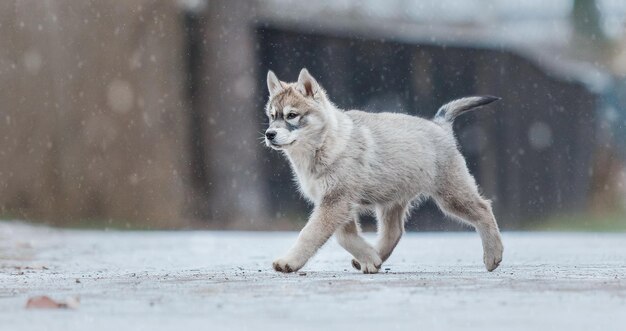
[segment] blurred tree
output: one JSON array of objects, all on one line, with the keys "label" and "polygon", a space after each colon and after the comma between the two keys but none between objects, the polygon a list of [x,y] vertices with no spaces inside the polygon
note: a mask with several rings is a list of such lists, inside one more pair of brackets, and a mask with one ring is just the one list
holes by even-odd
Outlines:
[{"label": "blurred tree", "polygon": [[209,1],[205,9],[195,14],[195,28],[199,34],[195,40],[197,48],[197,67],[192,69],[196,86],[192,87],[198,93],[192,100],[194,108],[202,122],[198,139],[202,139],[200,144],[204,150],[195,150],[206,155],[206,160],[195,168],[204,167],[206,183],[198,183],[199,189],[208,189],[206,200],[196,200],[196,209],[207,213],[202,217],[221,227],[235,227],[262,228],[267,227],[268,215],[267,198],[269,190],[263,177],[260,155],[263,151],[263,146],[259,142],[259,123],[262,118],[263,110],[256,107],[257,79],[256,71],[255,32],[251,27],[256,16],[255,2],[222,0]]},{"label": "blurred tree", "polygon": [[612,46],[606,37],[601,25],[601,15],[595,0],[574,0],[574,2],[570,18],[574,33],[572,46],[569,51],[575,56],[587,61],[594,62],[599,62],[603,63],[607,61]]},{"label": "blurred tree", "polygon": [[[597,146],[594,152],[594,163],[591,177],[590,196],[590,210],[597,214],[611,214],[624,208],[620,177],[624,164],[623,156],[619,153],[615,138],[620,136],[612,132],[617,128],[611,121],[605,108],[600,110],[605,112],[600,117],[599,127],[600,127]],[[571,23],[574,29],[574,41],[570,50],[573,55],[583,60],[596,64],[608,71],[615,67],[613,58],[617,52],[618,45],[610,41],[606,36],[602,27],[602,17],[595,0],[575,0],[571,15]],[[624,109],[613,109],[609,111],[624,111]],[[624,93],[620,91],[611,91],[611,93]],[[621,107],[615,104],[609,107]]]}]

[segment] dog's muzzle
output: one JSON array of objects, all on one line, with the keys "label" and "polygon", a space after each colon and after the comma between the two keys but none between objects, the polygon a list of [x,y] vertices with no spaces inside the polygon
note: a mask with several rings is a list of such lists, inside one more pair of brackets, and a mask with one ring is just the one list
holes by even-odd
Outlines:
[{"label": "dog's muzzle", "polygon": [[276,137],[277,133],[275,130],[269,129],[268,129],[265,134],[265,136],[271,143],[275,137]]}]

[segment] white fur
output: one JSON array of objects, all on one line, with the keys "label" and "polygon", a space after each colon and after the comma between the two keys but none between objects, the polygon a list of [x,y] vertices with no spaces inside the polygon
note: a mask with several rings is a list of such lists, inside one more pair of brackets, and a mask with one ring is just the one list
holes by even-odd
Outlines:
[{"label": "white fur", "polygon": [[[278,132],[273,141],[266,140],[267,145],[284,153],[290,162],[302,194],[315,205],[312,215],[292,248],[281,258],[273,262],[276,271],[291,272],[300,269],[333,234],[337,235],[338,242],[354,256],[353,266],[366,273],[375,273],[390,255],[404,232],[404,224],[411,202],[423,196],[431,196],[445,213],[470,224],[477,229],[483,242],[485,267],[490,271],[495,270],[502,258],[502,245],[498,228],[489,202],[480,195],[475,181],[468,171],[464,160],[457,148],[451,125],[452,119],[462,112],[490,102],[482,97],[458,100],[445,106],[435,121],[402,114],[388,113],[373,114],[356,110],[344,111],[336,108],[328,99],[324,90],[304,68],[296,83],[281,83],[272,72],[267,73],[270,96],[266,109],[270,122],[269,130]],[[375,211],[379,226],[379,240],[373,248],[361,237],[357,214],[364,211]],[[290,113],[298,114],[298,119],[288,120],[286,116]]]}]

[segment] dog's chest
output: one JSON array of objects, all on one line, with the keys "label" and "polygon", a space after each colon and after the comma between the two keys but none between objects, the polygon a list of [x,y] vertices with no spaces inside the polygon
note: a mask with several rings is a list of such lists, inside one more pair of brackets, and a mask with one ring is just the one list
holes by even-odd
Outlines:
[{"label": "dog's chest", "polygon": [[312,159],[306,154],[302,155],[293,153],[295,154],[287,154],[289,160],[299,189],[303,196],[311,202],[316,203],[320,200],[323,195],[323,180],[313,172],[313,166]]},{"label": "dog's chest", "polygon": [[303,195],[309,200],[313,202],[318,202],[323,195],[323,187],[324,187],[322,179],[316,179],[312,176],[308,176],[297,173],[299,188]]}]

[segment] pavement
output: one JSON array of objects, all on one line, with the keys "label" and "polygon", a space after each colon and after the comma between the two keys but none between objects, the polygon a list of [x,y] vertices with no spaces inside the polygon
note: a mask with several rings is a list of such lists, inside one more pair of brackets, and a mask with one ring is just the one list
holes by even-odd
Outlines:
[{"label": "pavement", "polygon": [[[297,274],[278,274],[271,269],[271,262],[288,248],[298,235],[293,232],[135,231],[62,230],[14,222],[0,222],[0,330],[275,330],[283,328],[296,330],[626,330],[626,234],[538,233],[503,233],[505,252],[503,263],[491,274],[484,269],[480,242],[476,232],[408,233],[379,274],[365,275],[350,268],[350,256],[332,240]],[[71,309],[26,309],[27,299],[44,294],[55,300],[77,299],[81,302]]]}]

